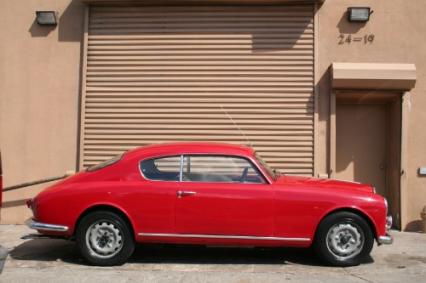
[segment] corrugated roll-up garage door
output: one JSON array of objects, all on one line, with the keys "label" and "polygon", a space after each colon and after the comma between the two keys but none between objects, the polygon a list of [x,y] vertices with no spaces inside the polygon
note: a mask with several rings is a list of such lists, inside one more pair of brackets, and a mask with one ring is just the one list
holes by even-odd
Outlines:
[{"label": "corrugated roll-up garage door", "polygon": [[184,141],[214,141],[244,144],[251,144],[270,165],[288,174],[313,175],[313,65],[314,61],[313,38],[313,5],[300,6],[273,6],[203,7],[91,7],[88,38],[87,71],[82,132],[82,165],[87,166],[99,162],[131,148],[158,142]]}]

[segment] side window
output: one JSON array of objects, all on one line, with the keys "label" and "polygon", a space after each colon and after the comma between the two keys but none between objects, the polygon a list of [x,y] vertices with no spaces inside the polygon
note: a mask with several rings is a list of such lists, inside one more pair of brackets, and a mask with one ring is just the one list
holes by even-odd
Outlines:
[{"label": "side window", "polygon": [[184,157],[182,181],[203,182],[213,182],[236,183],[265,183],[264,179],[247,159],[231,156],[198,155],[188,155]]},{"label": "side window", "polygon": [[140,166],[141,171],[145,178],[152,180],[173,181],[179,181],[180,169],[180,156],[171,156],[169,157],[165,157],[153,159],[149,159],[141,161]]}]

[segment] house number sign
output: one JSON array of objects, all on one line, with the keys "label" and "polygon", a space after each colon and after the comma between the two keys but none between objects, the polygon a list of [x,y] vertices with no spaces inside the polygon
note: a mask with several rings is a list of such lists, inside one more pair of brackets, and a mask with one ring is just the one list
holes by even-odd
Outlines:
[{"label": "house number sign", "polygon": [[340,34],[338,37],[339,41],[338,44],[340,45],[356,43],[371,44],[374,42],[375,36],[374,34],[367,34],[363,36],[357,36],[349,34]]}]

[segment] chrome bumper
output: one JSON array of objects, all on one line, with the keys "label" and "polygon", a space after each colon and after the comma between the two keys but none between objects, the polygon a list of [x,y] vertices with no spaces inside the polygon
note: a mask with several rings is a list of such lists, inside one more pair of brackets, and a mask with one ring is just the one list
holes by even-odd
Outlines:
[{"label": "chrome bumper", "polygon": [[46,231],[64,232],[68,231],[69,228],[67,226],[51,224],[38,222],[30,218],[25,223],[29,228],[37,230]]},{"label": "chrome bumper", "polygon": [[384,244],[389,245],[393,243],[393,238],[388,234],[384,235],[386,236],[379,236],[377,241],[379,245]]},{"label": "chrome bumper", "polygon": [[[379,236],[377,240],[378,244],[380,245],[382,244],[389,245],[393,243],[393,239],[387,232],[385,236]],[[386,231],[388,231],[391,229],[393,222],[392,215],[391,217],[390,215],[386,217]]]},{"label": "chrome bumper", "polygon": [[390,230],[392,228],[393,220],[392,216],[390,215],[386,217],[386,230]]}]

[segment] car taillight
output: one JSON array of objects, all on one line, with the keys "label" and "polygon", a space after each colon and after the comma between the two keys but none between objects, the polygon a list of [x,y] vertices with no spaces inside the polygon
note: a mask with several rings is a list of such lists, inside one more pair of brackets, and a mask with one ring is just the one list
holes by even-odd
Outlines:
[{"label": "car taillight", "polygon": [[34,218],[37,218],[37,202],[36,198],[31,198],[33,199],[28,199],[26,202],[27,207],[31,209],[33,214]]}]

